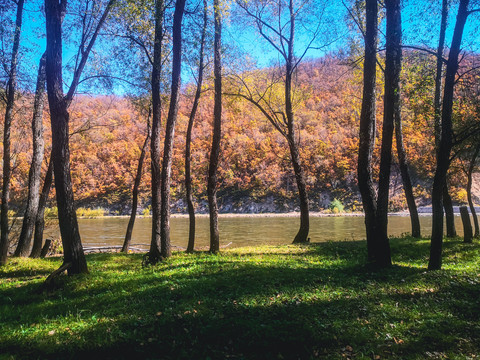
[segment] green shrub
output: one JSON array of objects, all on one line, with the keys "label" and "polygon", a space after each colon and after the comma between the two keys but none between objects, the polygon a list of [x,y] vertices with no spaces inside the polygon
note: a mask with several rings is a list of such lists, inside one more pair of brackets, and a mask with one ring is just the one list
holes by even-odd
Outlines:
[{"label": "green shrub", "polygon": [[48,218],[52,219],[54,218],[58,218],[58,209],[55,205],[55,207],[49,208],[45,208],[44,217],[44,218]]},{"label": "green shrub", "polygon": [[82,217],[92,218],[96,217],[100,217],[105,215],[105,209],[101,208],[92,209],[88,208],[81,208],[83,207],[79,208],[76,211],[77,216]]},{"label": "green shrub", "polygon": [[344,206],[341,201],[335,198],[329,205],[329,209],[332,213],[336,214],[344,212]]},{"label": "green shrub", "polygon": [[149,216],[151,212],[151,205],[147,206],[147,207],[143,209],[142,214],[144,216]]}]

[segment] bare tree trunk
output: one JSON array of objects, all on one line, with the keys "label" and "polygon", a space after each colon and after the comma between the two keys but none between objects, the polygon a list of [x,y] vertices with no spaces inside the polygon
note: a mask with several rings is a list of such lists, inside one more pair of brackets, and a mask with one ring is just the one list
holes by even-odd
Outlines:
[{"label": "bare tree trunk", "polygon": [[43,122],[43,117],[44,99],[46,76],[45,72],[46,54],[45,52],[41,58],[38,72],[36,90],[34,101],[34,107],[32,124],[33,148],[33,152],[31,165],[29,173],[28,192],[27,205],[24,215],[22,227],[17,247],[14,254],[16,256],[28,256],[30,253],[30,247],[39,203],[41,178],[41,167],[44,155]]},{"label": "bare tree trunk", "polygon": [[8,80],[6,90],[6,109],[4,121],[3,161],[3,174],[2,193],[0,213],[0,266],[5,265],[7,261],[9,242],[9,230],[8,215],[10,191],[11,172],[10,155],[10,138],[11,124],[13,116],[13,110],[15,103],[15,98],[17,82],[17,75],[18,57],[22,24],[24,0],[18,0],[17,5],[16,21],[15,26],[14,39],[12,49],[12,53],[11,64],[8,75]]},{"label": "bare tree trunk", "polygon": [[172,73],[171,92],[168,116],[167,116],[162,167],[161,184],[161,257],[166,258],[171,256],[170,223],[170,199],[171,171],[173,156],[173,145],[178,109],[178,102],[180,93],[181,77],[182,51],[182,22],[186,0],[176,0],[173,24]]},{"label": "bare tree trunk", "polygon": [[222,25],[221,12],[219,0],[214,0],[214,22],[215,26],[214,45],[214,119],[212,143],[208,173],[208,184],[207,188],[210,220],[210,252],[217,253],[220,246],[218,224],[218,211],[216,195],[217,177],[217,171],[219,159],[221,135],[222,111],[222,74],[221,51],[221,39]]},{"label": "bare tree trunk", "polygon": [[[438,156],[440,141],[442,134],[442,127],[441,123],[442,115],[441,92],[442,84],[443,58],[445,43],[445,38],[447,23],[449,8],[449,0],[442,0],[441,21],[440,28],[439,41],[437,50],[436,69],[435,83],[434,100],[434,127],[436,151]],[[456,231],[454,222],[453,207],[451,199],[448,190],[447,180],[444,185],[443,194],[443,204],[446,216],[447,237],[456,237]]]},{"label": "bare tree trunk", "polygon": [[480,152],[480,143],[476,148],[474,153],[472,156],[467,172],[467,185],[466,189],[468,202],[471,214],[472,214],[474,225],[474,237],[476,238],[480,236],[480,231],[478,219],[473,201],[472,196],[472,178],[473,172],[475,168],[476,161]]},{"label": "bare tree trunk", "polygon": [[443,193],[442,198],[443,206],[445,210],[446,230],[446,236],[450,238],[456,237],[457,235],[455,224],[454,220],[455,218],[453,207],[453,203],[451,197],[449,193],[448,181],[446,179],[443,189]]},{"label": "bare tree trunk", "polygon": [[186,198],[189,216],[189,238],[186,252],[191,254],[194,250],[195,236],[195,211],[192,190],[191,165],[191,144],[193,125],[201,94],[201,89],[203,80],[204,64],[204,51],[206,32],[208,21],[208,8],[206,0],[203,0],[204,9],[202,34],[200,43],[198,75],[197,82],[197,86],[188,124],[186,138],[185,163],[185,176]]},{"label": "bare tree trunk", "polygon": [[152,190],[152,233],[151,244],[149,252],[146,256],[149,260],[146,262],[156,263],[160,257],[160,210],[161,198],[160,189],[161,175],[160,166],[161,158],[160,141],[161,119],[161,105],[160,82],[162,67],[162,52],[164,4],[163,0],[156,0],[155,5],[155,33],[154,54],[151,83],[152,91],[152,117],[151,154]]},{"label": "bare tree trunk", "polygon": [[442,132],[441,127],[441,92],[443,65],[443,56],[445,44],[445,37],[448,15],[448,4],[449,0],[442,0],[441,22],[439,40],[437,51],[436,68],[435,84],[434,97],[434,124],[435,142],[437,153],[438,151]]},{"label": "bare tree trunk", "polygon": [[143,144],[140,155],[137,168],[132,195],[132,206],[131,215],[128,223],[125,237],[121,252],[128,252],[131,241],[136,215],[138,204],[138,196],[139,190],[142,174],[143,165],[149,141],[150,141],[150,110],[149,112],[147,122],[147,135]]},{"label": "bare tree trunk", "polygon": [[309,233],[309,211],[308,196],[307,192],[304,172],[301,163],[299,149],[299,145],[296,137],[295,130],[294,115],[292,103],[292,79],[294,68],[294,47],[295,25],[295,14],[293,8],[293,1],[289,0],[290,30],[289,38],[287,42],[287,52],[285,78],[285,109],[287,121],[287,139],[289,147],[299,195],[300,205],[300,227],[292,243],[305,243],[309,241],[308,235]]},{"label": "bare tree trunk", "polygon": [[382,133],[381,160],[377,205],[375,237],[375,264],[380,267],[391,266],[391,258],[389,241],[388,236],[388,212],[390,175],[392,156],[392,142],[395,120],[399,116],[400,96],[400,82],[401,60],[402,55],[401,48],[401,38],[402,34],[400,0],[385,0],[387,22],[386,27],[386,46],[384,118]]},{"label": "bare tree trunk", "polygon": [[46,205],[50,191],[52,183],[53,177],[53,162],[51,156],[45,177],[43,186],[39,201],[39,203],[35,221],[35,228],[33,245],[32,250],[30,257],[35,258],[41,257],[43,238],[43,234],[45,225],[44,214]]},{"label": "bare tree trunk", "polygon": [[358,185],[362,198],[362,202],[365,215],[365,220],[367,243],[368,261],[374,261],[374,245],[376,202],[376,196],[373,183],[372,170],[372,156],[375,142],[376,124],[376,65],[378,13],[378,7],[377,0],[366,0],[366,19],[365,48],[363,89],[362,108],[361,107],[359,140],[358,163],[357,171],[358,177]]},{"label": "bare tree trunk", "polygon": [[455,78],[458,67],[458,61],[463,33],[468,14],[468,8],[469,0],[460,0],[458,12],[451,46],[448,59],[445,80],[442,114],[442,129],[437,156],[437,163],[432,192],[432,232],[430,254],[428,269],[433,270],[440,269],[442,264],[443,226],[443,221],[442,194],[445,187],[448,169],[450,162],[450,153],[452,146],[452,115]]},{"label": "bare tree trunk", "polygon": [[398,113],[395,117],[395,130],[396,138],[397,152],[404,191],[410,215],[411,223],[411,229],[412,237],[416,238],[420,238],[421,234],[420,229],[420,224],[417,207],[415,201],[412,184],[408,168],[408,163],[404,146],[402,129],[401,112],[399,105],[396,109]]},{"label": "bare tree trunk", "polygon": [[65,97],[63,91],[62,54],[62,23],[66,12],[67,0],[62,0],[59,4],[58,0],[45,0],[45,6],[47,37],[47,55],[46,64],[47,86],[52,132],[52,155],[56,195],[60,230],[64,252],[64,263],[61,268],[68,269],[68,275],[88,272],[87,265],[80,236],[74,203],[74,196],[72,186],[70,167],[69,138],[69,117],[68,108],[73,98],[80,80],[81,75],[88,58],[90,52],[111,8],[115,0],[110,0],[97,24],[86,47],[80,49],[81,57],[75,70],[71,85]]}]

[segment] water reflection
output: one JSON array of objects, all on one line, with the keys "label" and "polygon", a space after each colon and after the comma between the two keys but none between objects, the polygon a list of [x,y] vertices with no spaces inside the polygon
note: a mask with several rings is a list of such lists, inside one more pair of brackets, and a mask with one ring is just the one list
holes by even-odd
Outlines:
[{"label": "water reflection", "polygon": [[[293,240],[299,225],[299,219],[295,217],[220,217],[219,224],[221,240],[223,244],[231,242],[230,247],[289,244]],[[310,221],[311,227],[309,236],[313,242],[352,240],[360,240],[365,238],[364,217],[345,216],[347,217],[312,217]],[[122,245],[128,218],[113,218],[85,219],[78,219],[83,243],[87,245]],[[171,236],[172,244],[177,246],[186,247],[188,239],[188,217],[173,217],[171,221]],[[133,233],[132,242],[138,244],[149,244],[151,233],[151,218],[138,218]],[[389,216],[389,235],[395,236],[410,232],[410,217],[398,216]],[[197,217],[196,246],[209,246],[209,221],[207,217]],[[420,219],[422,231],[422,235],[429,235],[431,230],[431,216],[421,216]],[[460,217],[456,216],[457,233],[462,236],[462,229]]]}]

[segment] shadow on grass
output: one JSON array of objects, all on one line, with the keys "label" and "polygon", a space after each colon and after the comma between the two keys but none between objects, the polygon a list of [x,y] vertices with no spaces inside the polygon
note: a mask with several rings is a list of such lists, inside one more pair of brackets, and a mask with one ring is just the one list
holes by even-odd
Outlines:
[{"label": "shadow on grass", "polygon": [[[132,256],[100,254],[89,256],[91,275],[65,279],[63,290],[51,295],[32,295],[36,283],[1,291],[0,304],[3,326],[0,350],[20,357],[83,358],[105,358],[226,359],[260,359],[281,358],[286,359],[372,357],[378,355],[384,358],[425,358],[427,353],[466,354],[478,352],[480,285],[468,276],[446,272],[426,273],[421,267],[397,266],[378,272],[368,271],[363,264],[364,244],[343,242],[308,245],[299,253],[273,254],[177,255],[172,259],[155,267],[142,269],[139,265],[141,255]],[[427,242],[393,241],[394,253],[412,254],[414,260],[421,261],[428,246]],[[459,244],[446,245],[447,257],[457,252]],[[31,325],[44,323],[50,326],[42,332]]]}]

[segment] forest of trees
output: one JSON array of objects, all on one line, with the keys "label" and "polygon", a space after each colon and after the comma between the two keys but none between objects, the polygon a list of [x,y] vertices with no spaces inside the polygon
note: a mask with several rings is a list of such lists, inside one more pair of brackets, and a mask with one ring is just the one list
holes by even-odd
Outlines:
[{"label": "forest of trees", "polygon": [[[151,247],[143,261],[154,264],[170,256],[170,211],[182,211],[190,213],[189,252],[194,250],[195,211],[210,213],[210,252],[219,252],[218,212],[249,211],[248,203],[274,202],[273,208],[257,206],[257,211],[299,211],[300,223],[294,243],[309,242],[309,212],[325,209],[336,198],[350,211],[365,211],[368,262],[382,268],[391,265],[387,212],[409,209],[412,236],[420,237],[417,205],[431,205],[433,217],[429,270],[441,268],[445,212],[448,237],[454,235],[452,204],[468,204],[476,221],[473,187],[480,146],[479,98],[480,54],[476,49],[479,2],[475,0],[402,1],[352,0],[338,5],[326,0],[297,1],[293,0],[210,1],[50,0],[40,1],[8,0],[0,5],[1,112],[4,116],[1,216],[0,264],[6,264],[9,246],[16,243],[14,256],[40,256],[45,206],[57,206],[65,262],[57,272],[88,273],[75,211],[78,206],[103,206],[113,214],[132,214],[123,249],[127,252],[136,213],[148,209],[152,216]],[[256,50],[242,50],[232,33],[246,31]],[[12,214],[23,216],[19,240],[9,237]],[[430,29],[428,40],[415,32],[417,20]],[[269,65],[256,65],[255,57],[269,57]],[[32,13],[41,18],[41,26],[32,24]]]}]

